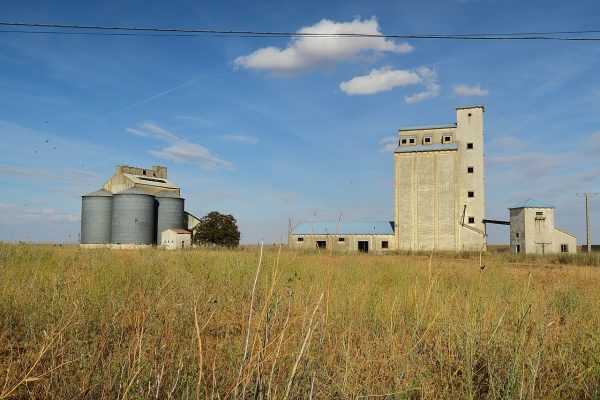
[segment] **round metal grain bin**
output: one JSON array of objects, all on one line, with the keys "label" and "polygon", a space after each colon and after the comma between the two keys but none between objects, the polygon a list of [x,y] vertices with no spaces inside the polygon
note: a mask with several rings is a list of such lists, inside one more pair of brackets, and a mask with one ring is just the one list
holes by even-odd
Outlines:
[{"label": "round metal grain bin", "polygon": [[161,245],[161,235],[164,230],[171,229],[184,229],[184,199],[177,196],[171,192],[165,190],[156,195],[156,199],[158,207],[157,226],[157,231],[156,242]]},{"label": "round metal grain bin", "polygon": [[81,244],[106,244],[111,243],[112,210],[113,194],[103,189],[82,196],[81,227]]},{"label": "round metal grain bin", "polygon": [[156,237],[156,202],[154,196],[136,188],[131,188],[113,195],[113,201],[112,222],[111,237],[112,243],[119,244],[154,244]]}]

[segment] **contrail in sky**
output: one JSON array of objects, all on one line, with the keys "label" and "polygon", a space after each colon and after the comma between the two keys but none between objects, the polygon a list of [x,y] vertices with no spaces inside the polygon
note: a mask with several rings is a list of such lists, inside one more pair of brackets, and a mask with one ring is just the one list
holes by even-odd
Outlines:
[{"label": "contrail in sky", "polygon": [[101,118],[86,124],[81,127],[88,127],[95,124],[106,120],[110,118],[132,109],[138,106],[161,97],[182,88],[187,86],[205,77],[202,75],[194,78],[184,83],[164,91],[157,94],[144,99],[126,107]]}]

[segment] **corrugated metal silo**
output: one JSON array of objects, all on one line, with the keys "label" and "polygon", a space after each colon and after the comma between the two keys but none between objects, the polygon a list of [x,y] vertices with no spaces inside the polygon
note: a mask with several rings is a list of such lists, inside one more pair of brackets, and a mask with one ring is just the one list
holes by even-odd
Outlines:
[{"label": "corrugated metal silo", "polygon": [[112,243],[121,244],[154,244],[156,237],[156,202],[154,196],[136,188],[131,188],[114,195],[113,200],[112,222],[111,237]]},{"label": "corrugated metal silo", "polygon": [[156,200],[158,205],[157,228],[157,233],[156,240],[159,245],[161,242],[161,235],[164,230],[169,229],[184,229],[184,199],[177,196],[171,192],[167,191],[162,191],[156,195]]},{"label": "corrugated metal silo", "polygon": [[104,244],[111,243],[112,210],[113,194],[103,189],[101,189],[83,196],[82,197],[81,226],[81,244]]}]

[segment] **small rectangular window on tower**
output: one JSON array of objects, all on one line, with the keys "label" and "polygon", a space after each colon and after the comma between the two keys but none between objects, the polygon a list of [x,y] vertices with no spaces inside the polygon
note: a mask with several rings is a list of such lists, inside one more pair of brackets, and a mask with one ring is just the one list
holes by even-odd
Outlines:
[{"label": "small rectangular window on tower", "polygon": [[298,237],[297,240],[299,242],[303,242],[304,240],[304,238],[302,237]]},{"label": "small rectangular window on tower", "polygon": [[467,167],[467,173],[472,174],[470,173],[474,173],[474,167]]},{"label": "small rectangular window on tower", "polygon": [[338,242],[345,242],[345,238],[343,237],[339,237],[338,240]]},{"label": "small rectangular window on tower", "polygon": [[473,149],[473,143],[467,143],[467,149]]},{"label": "small rectangular window on tower", "polygon": [[401,144],[406,144],[407,143],[407,139],[402,139],[401,142]]},{"label": "small rectangular window on tower", "polygon": [[468,223],[470,224],[474,224],[475,222],[475,217],[468,217]]},{"label": "small rectangular window on tower", "polygon": [[409,140],[410,145],[411,144],[415,144],[415,140],[416,139],[412,138],[410,139]]},{"label": "small rectangular window on tower", "polygon": [[468,196],[466,197],[470,198],[474,198],[474,192],[472,191],[468,191]]},{"label": "small rectangular window on tower", "polygon": [[432,137],[430,136],[424,136],[423,139],[423,144],[424,144],[428,145],[432,143]]},{"label": "small rectangular window on tower", "polygon": [[388,241],[382,241],[381,244],[381,248],[384,249],[388,249],[389,246]]},{"label": "small rectangular window on tower", "polygon": [[443,135],[442,139],[442,143],[451,143],[452,141],[452,136],[450,135]]}]

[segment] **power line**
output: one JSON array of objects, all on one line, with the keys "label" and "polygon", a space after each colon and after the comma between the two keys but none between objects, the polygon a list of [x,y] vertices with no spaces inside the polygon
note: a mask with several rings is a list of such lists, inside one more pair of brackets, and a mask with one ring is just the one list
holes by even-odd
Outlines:
[{"label": "power line", "polygon": [[[600,37],[580,36],[562,36],[566,35],[582,35],[599,34],[600,30],[560,31],[542,32],[496,33],[462,34],[375,34],[353,33],[321,33],[272,31],[227,30],[221,29],[169,28],[122,26],[56,24],[13,22],[0,22],[0,26],[20,28],[31,28],[36,30],[10,29],[0,30],[0,33],[75,35],[121,36],[134,36],[193,37],[197,36],[246,37],[310,37],[323,38],[336,37],[359,38],[370,38],[452,40],[539,40],[562,41],[600,41]],[[41,28],[51,29],[53,30],[38,30]]]}]

